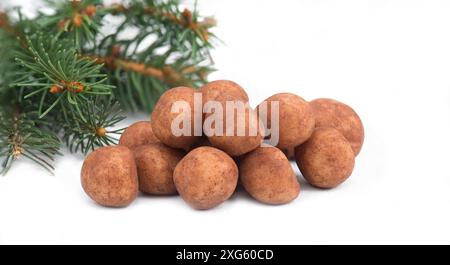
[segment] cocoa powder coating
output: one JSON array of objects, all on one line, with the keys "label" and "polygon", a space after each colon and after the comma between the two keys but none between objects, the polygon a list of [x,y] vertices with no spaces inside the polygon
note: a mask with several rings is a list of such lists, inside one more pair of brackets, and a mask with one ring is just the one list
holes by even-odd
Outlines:
[{"label": "cocoa powder coating", "polygon": [[121,207],[126,206],[132,202],[136,197],[138,193],[138,180],[136,166],[133,155],[130,149],[124,146],[110,146],[100,148],[88,155],[83,164],[81,172],[81,183],[84,190],[88,195],[92,199],[100,205],[114,207]]},{"label": "cocoa powder coating", "polygon": [[150,121],[141,121],[133,124],[126,129],[122,134],[120,138],[119,145],[123,145],[126,146],[132,150],[140,146],[160,142],[156,137],[153,132],[152,125]]},{"label": "cocoa powder coating", "polygon": [[332,99],[320,98],[322,99],[317,99],[310,102],[311,107],[312,107],[316,122],[316,127],[331,127],[337,129],[350,143],[355,154],[358,155],[362,147],[364,139],[364,128],[361,120],[356,112],[352,108],[345,104]]},{"label": "cocoa powder coating", "polygon": [[245,189],[252,197],[261,202],[275,205],[288,203],[297,198],[300,192],[300,185],[291,166],[289,161],[282,151],[275,147],[261,147],[246,155],[240,160],[239,164],[240,180]]},{"label": "cocoa powder coating", "polygon": [[183,157],[185,153],[181,150],[172,148],[160,143],[154,143],[156,144],[145,145],[140,147],[135,150],[135,158],[137,167],[139,182],[139,189],[145,193],[155,195],[171,195],[177,193],[173,178],[173,172],[177,164]]},{"label": "cocoa powder coating", "polygon": [[316,129],[308,141],[295,149],[296,160],[299,168],[305,179],[313,186],[321,188],[334,188],[346,180],[351,174],[353,170],[355,161],[354,153],[349,142],[346,139],[338,130],[328,127],[321,127]]},{"label": "cocoa powder coating", "polygon": [[209,209],[217,206],[230,198],[236,188],[238,177],[238,169],[233,159],[224,152],[218,149],[211,147],[200,147],[193,150],[184,157],[177,165],[174,172],[174,181],[177,189],[180,195],[188,204],[197,209]]}]

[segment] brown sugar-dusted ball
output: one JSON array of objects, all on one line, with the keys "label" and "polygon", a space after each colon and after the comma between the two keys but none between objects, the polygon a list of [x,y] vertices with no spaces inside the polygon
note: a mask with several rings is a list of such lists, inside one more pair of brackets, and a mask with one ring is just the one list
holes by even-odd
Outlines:
[{"label": "brown sugar-dusted ball", "polygon": [[248,96],[244,89],[236,83],[232,81],[226,80],[218,80],[207,83],[201,89],[203,102],[205,103],[209,101],[217,101],[222,102],[228,100],[239,100],[244,102],[248,102],[249,100]]},{"label": "brown sugar-dusted ball", "polygon": [[100,205],[112,207],[121,207],[129,205],[136,197],[138,193],[138,180],[136,166],[132,151],[128,148],[124,146],[111,146],[100,148],[88,155],[83,164],[81,172],[81,183],[84,190],[88,196]]},{"label": "brown sugar-dusted ball", "polygon": [[342,134],[336,129],[329,127],[321,127],[316,129],[310,139],[305,143],[295,148],[295,152],[297,164],[301,172],[307,181],[312,185],[321,188],[332,188],[337,186],[346,180],[352,173],[354,166],[354,154],[350,144]]},{"label": "brown sugar-dusted ball", "polygon": [[133,124],[126,129],[122,134],[120,138],[119,145],[123,145],[126,146],[132,150],[140,146],[159,142],[159,141],[154,134],[152,129],[152,125],[150,121],[141,121]]},{"label": "brown sugar-dusted ball", "polygon": [[[198,140],[199,136],[194,136],[194,124],[196,115],[200,115],[200,124],[202,117],[201,108],[195,108],[194,107],[194,93],[201,93],[189,87],[176,87],[178,88],[173,88],[165,92],[160,98],[156,104],[152,113],[152,125],[155,136],[163,143],[174,148],[178,148],[187,149]],[[180,118],[181,121],[184,116],[189,121],[191,129],[188,135],[177,136],[172,133],[172,124],[174,120]],[[187,113],[182,111],[173,113],[171,112],[173,103],[178,102],[187,102],[190,107],[190,119]],[[185,125],[188,126],[189,122]],[[198,109],[199,113],[196,113]],[[200,128],[201,130],[201,123]]]},{"label": "brown sugar-dusted ball", "polygon": [[239,163],[240,180],[245,189],[252,197],[261,202],[275,205],[288,203],[297,198],[300,192],[300,185],[288,160],[281,150],[275,147],[261,147],[245,155]]},{"label": "brown sugar-dusted ball", "polygon": [[316,127],[332,127],[338,130],[350,143],[355,154],[358,155],[363,144],[364,138],[364,130],[362,122],[356,112],[352,108],[345,104],[332,99],[320,98],[322,99],[317,99],[310,102],[311,107],[312,107],[316,122]]},{"label": "brown sugar-dusted ball", "polygon": [[172,148],[160,143],[156,143],[139,147],[135,150],[135,159],[137,167],[139,182],[139,188],[142,192],[155,195],[167,195],[176,194],[176,188],[173,179],[173,172],[177,164],[184,157],[184,151]]},{"label": "brown sugar-dusted ball", "polygon": [[212,147],[199,147],[188,153],[177,165],[174,172],[174,181],[177,189],[180,195],[188,204],[197,209],[210,209],[224,202],[232,195],[236,188],[238,177],[238,170],[236,165],[232,158],[222,151]]},{"label": "brown sugar-dusted ball", "polygon": [[[266,99],[267,105],[267,128],[272,128],[271,113],[272,108],[271,102],[279,102],[279,142],[277,146],[281,149],[285,149],[295,147],[306,141],[311,135],[315,126],[315,122],[312,110],[308,103],[302,98],[294,94],[288,93],[278,93]],[[262,107],[263,101],[258,107],[259,111]],[[272,134],[277,132],[272,132]]]},{"label": "brown sugar-dusted ball", "polygon": [[[256,111],[247,106],[241,111],[235,111],[231,112],[234,116],[233,128],[229,128],[230,124],[226,121],[228,117],[226,107],[224,107],[223,115],[217,116],[218,124],[222,124],[223,130],[218,130],[212,135],[205,130],[205,133],[208,137],[209,142],[214,146],[224,151],[231,156],[240,156],[253,150],[260,146],[263,139],[263,127],[258,118]],[[206,123],[210,117],[215,114],[209,114],[206,116],[205,123]],[[226,133],[230,130],[231,134]],[[213,128],[219,128],[214,125]],[[221,132],[221,135],[217,134]]]}]

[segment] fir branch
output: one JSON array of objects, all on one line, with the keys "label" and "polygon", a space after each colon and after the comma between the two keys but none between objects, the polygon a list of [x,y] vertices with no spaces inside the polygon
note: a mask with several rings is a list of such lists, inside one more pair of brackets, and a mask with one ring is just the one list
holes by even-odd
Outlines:
[{"label": "fir branch", "polygon": [[145,76],[152,77],[165,82],[172,86],[183,85],[187,86],[192,85],[192,82],[183,76],[188,75],[197,74],[200,79],[206,79],[206,74],[209,70],[207,69],[193,65],[187,66],[182,69],[178,71],[174,69],[172,65],[166,65],[161,68],[162,69],[158,68],[146,65],[146,64],[133,61],[130,61],[112,56],[106,56],[102,57],[93,55],[85,55],[84,57],[94,61],[99,64],[105,65],[108,69],[114,70],[118,68],[124,71],[130,72],[134,72]]},{"label": "fir branch", "polygon": [[[125,109],[133,111],[145,110],[147,112],[151,112],[157,98],[167,89],[180,85],[198,87],[205,83],[208,74],[212,71],[209,51],[212,47],[214,36],[209,30],[214,24],[212,19],[201,19],[197,12],[181,11],[179,5],[179,1],[134,0],[125,5],[115,5],[104,8],[116,16],[120,16],[123,20],[114,33],[102,38],[96,49],[90,51],[90,56],[105,64],[106,68],[104,73],[108,74],[108,80],[117,87],[112,91]],[[136,28],[140,31],[136,35],[126,39],[122,37],[128,28]],[[201,27],[205,34],[198,34],[197,27]],[[150,43],[148,39],[156,39]],[[207,31],[208,37],[204,38]],[[103,10],[100,6],[97,10]]]},{"label": "fir branch", "polygon": [[216,19],[209,17],[199,21],[197,13],[185,8],[181,13],[178,7],[178,1],[173,1],[168,3],[152,0],[147,0],[145,1],[132,1],[128,7],[122,4],[117,4],[104,8],[109,11],[114,15],[124,14],[128,16],[132,15],[135,16],[148,16],[161,22],[167,22],[180,27],[191,30],[205,41],[208,41],[212,33],[209,32],[209,29],[217,24]]},{"label": "fir branch", "polygon": [[56,12],[53,15],[41,14],[36,20],[40,27],[47,32],[53,32],[57,35],[72,40],[76,48],[81,51],[86,44],[95,45],[96,36],[101,26],[101,20],[104,14],[99,14],[97,7],[103,1],[95,0],[85,0],[81,1],[75,0],[64,1],[50,0],[46,0],[48,6],[54,8]]},{"label": "fir branch", "polygon": [[56,135],[44,127],[44,121],[37,118],[37,113],[33,111],[27,112],[21,110],[19,106],[12,108],[2,106],[0,109],[0,157],[3,157],[2,168],[0,174],[6,174],[16,160],[23,156],[35,162],[50,172],[54,169],[53,165],[54,157],[59,154],[60,143]]},{"label": "fir branch", "polygon": [[123,132],[124,128],[114,128],[117,124],[125,118],[118,103],[113,99],[106,99],[103,97],[95,97],[95,99],[91,101],[85,101],[82,106],[82,108],[86,114],[86,120],[83,120],[67,111],[63,111],[57,118],[64,125],[62,129],[63,139],[71,152],[76,152],[80,151],[85,154],[101,146],[118,144],[115,136],[119,135]]},{"label": "fir branch", "polygon": [[[11,11],[0,13],[0,154],[4,160],[3,173],[20,157],[25,157],[49,170],[53,168],[52,161],[59,147],[58,135],[65,142],[71,151],[87,153],[98,147],[116,143],[116,135],[123,131],[114,127],[124,118],[120,109],[150,112],[160,95],[166,90],[179,85],[197,87],[206,82],[206,77],[212,70],[212,61],[209,52],[213,47],[215,37],[211,30],[215,23],[213,19],[201,17],[197,11],[181,10],[178,0],[128,0],[125,5],[105,6],[101,0],[84,0],[80,1],[46,0],[50,13],[39,13],[37,17],[27,18],[16,8],[17,14],[12,15]],[[121,18],[120,24],[109,29],[114,33],[103,35],[102,28],[111,27],[106,18],[110,14]],[[129,29],[137,30],[136,35],[130,35]]]},{"label": "fir branch", "polygon": [[142,63],[124,60],[111,55],[102,57],[94,55],[84,55],[84,57],[94,61],[99,64],[103,64],[110,69],[114,70],[120,68],[126,71],[132,71],[144,75],[156,78],[162,80],[164,79],[164,74],[162,70],[154,67],[148,66]]},{"label": "fir branch", "polygon": [[[209,50],[213,47],[211,40],[216,36],[209,30],[216,24],[213,19],[200,17],[197,11],[192,12],[186,9],[182,11],[177,0],[162,1],[156,0],[134,0],[125,5],[104,6],[101,1],[87,0],[69,4],[62,4],[58,1],[47,1],[50,7],[56,9],[53,16],[42,14],[35,21],[47,32],[52,32],[64,39],[71,39],[84,58],[88,58],[106,66],[101,72],[108,75],[109,84],[117,86],[112,91],[125,109],[133,111],[151,111],[154,104],[153,99],[148,96],[158,98],[164,91],[174,86],[183,85],[197,87],[205,83],[207,75],[212,71]],[[99,28],[106,14],[111,14],[123,17],[123,22],[115,29],[113,34],[105,36],[99,33]],[[121,37],[130,28],[137,28],[140,32],[135,36],[128,39]],[[74,14],[84,14],[81,28],[77,27],[74,21]],[[139,89],[134,86],[138,78],[141,82]],[[146,42],[150,38],[157,39],[150,43]],[[81,37],[87,41],[77,41]]]},{"label": "fir branch", "polygon": [[[39,106],[39,112],[40,118],[44,117],[60,103],[68,102],[74,106],[80,117],[84,116],[78,105],[83,95],[87,94],[100,95],[110,95],[112,86],[103,83],[106,81],[106,75],[98,73],[103,66],[97,65],[93,62],[79,57],[76,48],[66,41],[60,40],[56,38],[38,33],[33,42],[29,36],[27,39],[27,50],[17,55],[17,62],[29,73],[23,77],[20,77],[14,85],[25,89],[25,99],[37,96],[42,100]],[[52,102],[48,103],[47,99]]]}]

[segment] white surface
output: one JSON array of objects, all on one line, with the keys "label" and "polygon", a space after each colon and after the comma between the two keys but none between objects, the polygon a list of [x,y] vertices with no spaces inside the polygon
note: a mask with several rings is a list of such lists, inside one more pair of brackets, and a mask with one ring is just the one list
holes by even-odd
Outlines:
[{"label": "white surface", "polygon": [[82,159],[78,156],[67,155],[59,159],[55,176],[51,176],[30,163],[18,163],[6,177],[0,178],[0,243],[83,243],[218,244],[387,243],[450,243],[450,172],[449,168],[450,130],[450,1],[415,0],[275,1],[200,0],[199,4],[203,14],[214,14],[220,23],[215,33],[226,42],[213,53],[218,70],[210,79],[233,79],[247,89],[254,105],[274,93],[284,91],[294,92],[306,98],[329,97],[348,103],[359,113],[365,125],[366,140],[351,178],[337,189],[326,191],[314,189],[303,182],[300,198],[288,205],[275,207],[258,204],[243,193],[215,209],[207,211],[192,210],[178,197],[162,198],[140,197],[126,209],[109,209],[100,207],[91,202],[81,189],[79,175]]}]

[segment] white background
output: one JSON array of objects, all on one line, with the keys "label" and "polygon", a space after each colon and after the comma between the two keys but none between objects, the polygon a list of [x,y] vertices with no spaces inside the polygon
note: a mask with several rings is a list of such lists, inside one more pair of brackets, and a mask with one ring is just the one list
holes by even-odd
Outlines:
[{"label": "white background", "polygon": [[[199,0],[202,14],[215,15],[219,22],[216,32],[224,42],[213,53],[218,71],[210,79],[232,79],[247,88],[253,106],[272,94],[283,91],[294,92],[309,100],[319,97],[330,97],[348,103],[359,113],[365,125],[366,139],[352,176],[346,183],[333,190],[317,190],[302,182],[302,192],[298,199],[289,205],[275,207],[260,204],[242,192],[217,208],[207,211],[197,211],[190,208],[178,197],[140,197],[126,209],[110,209],[97,206],[82,191],[79,179],[82,157],[68,154],[57,160],[56,176],[51,176],[34,165],[25,162],[17,163],[8,175],[0,178],[0,243],[51,243],[64,244],[75,243],[218,244],[250,244],[357,243],[450,243],[450,14],[450,0],[353,0],[334,1],[320,0],[298,1]],[[21,1],[28,9],[39,1]]]}]

